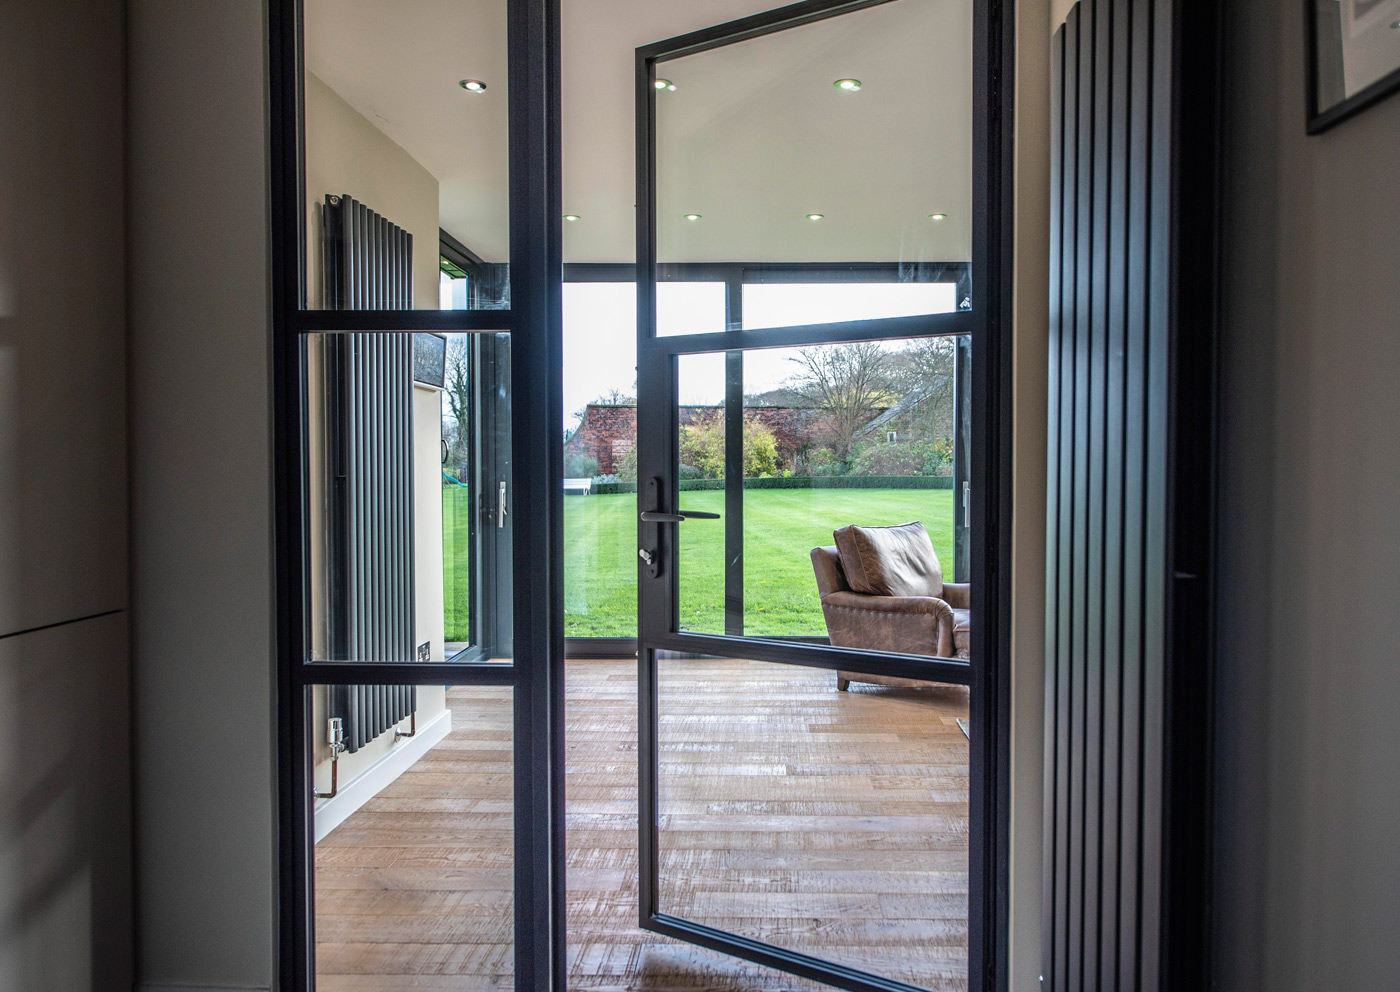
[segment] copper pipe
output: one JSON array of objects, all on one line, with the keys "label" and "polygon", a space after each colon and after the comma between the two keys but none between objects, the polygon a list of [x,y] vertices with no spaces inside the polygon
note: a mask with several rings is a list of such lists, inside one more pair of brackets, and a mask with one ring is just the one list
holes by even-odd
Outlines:
[{"label": "copper pipe", "polygon": [[331,780],[331,788],[329,792],[324,793],[313,790],[313,799],[330,799],[335,797],[338,792],[338,760],[339,750],[332,750],[332,757]]},{"label": "copper pipe", "polygon": [[416,708],[411,715],[411,730],[408,732],[401,732],[396,727],[394,737],[396,742],[401,738],[410,738],[416,736]]}]

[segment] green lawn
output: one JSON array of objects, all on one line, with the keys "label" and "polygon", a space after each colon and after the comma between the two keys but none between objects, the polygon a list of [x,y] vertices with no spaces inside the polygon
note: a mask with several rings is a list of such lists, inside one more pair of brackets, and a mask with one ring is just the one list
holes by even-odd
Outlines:
[{"label": "green lawn", "polygon": [[[745,633],[757,635],[822,635],[825,631],[809,556],[811,547],[832,543],[831,530],[849,523],[880,525],[923,520],[946,572],[951,578],[953,559],[953,490],[811,490],[748,490],[745,495]],[[635,636],[636,584],[636,496],[630,494],[565,497],[565,600],[567,636]],[[689,630],[723,633],[723,521],[690,520],[679,526],[682,625]],[[453,487],[443,490],[448,641],[466,639],[466,490]],[[718,490],[682,493],[683,508],[723,513],[724,493]]]}]

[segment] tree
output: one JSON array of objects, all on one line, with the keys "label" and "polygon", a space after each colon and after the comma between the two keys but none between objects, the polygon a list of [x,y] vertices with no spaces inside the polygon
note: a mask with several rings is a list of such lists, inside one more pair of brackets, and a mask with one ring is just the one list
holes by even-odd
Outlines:
[{"label": "tree", "polygon": [[448,416],[443,423],[443,439],[448,445],[448,463],[456,470],[451,473],[460,478],[466,470],[470,456],[470,439],[467,435],[469,420],[471,385],[470,355],[467,335],[450,335],[447,342],[444,397],[448,408]]},{"label": "tree", "polygon": [[893,399],[892,365],[889,354],[876,341],[804,348],[791,360],[798,368],[789,381],[790,387],[824,414],[824,421],[837,457],[844,462],[848,456],[853,439],[880,407],[890,405]]},{"label": "tree", "polygon": [[917,420],[928,438],[951,438],[955,423],[953,404],[954,395],[956,338],[951,337],[918,339],[893,357],[893,379],[902,395],[924,394],[917,407]]},{"label": "tree", "polygon": [[594,401],[592,405],[611,406],[637,406],[637,401],[635,395],[616,388],[612,388]]}]

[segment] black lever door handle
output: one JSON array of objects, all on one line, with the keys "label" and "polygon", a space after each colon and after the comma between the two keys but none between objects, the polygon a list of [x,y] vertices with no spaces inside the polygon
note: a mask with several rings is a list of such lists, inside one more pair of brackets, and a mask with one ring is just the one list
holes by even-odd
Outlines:
[{"label": "black lever door handle", "polygon": [[640,518],[643,522],[654,523],[678,523],[688,519],[721,519],[719,514],[715,513],[695,511],[680,511],[676,513],[670,513],[649,510],[641,512]]}]

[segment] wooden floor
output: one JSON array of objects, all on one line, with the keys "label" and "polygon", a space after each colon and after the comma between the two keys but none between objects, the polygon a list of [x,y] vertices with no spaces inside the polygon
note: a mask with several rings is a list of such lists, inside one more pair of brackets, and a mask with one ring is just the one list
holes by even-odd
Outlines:
[{"label": "wooden floor", "polygon": [[[741,661],[667,661],[661,679],[661,910],[935,990],[966,988],[968,746],[955,721],[968,713],[965,689],[895,689],[859,686],[838,694],[831,672]],[[511,714],[508,688],[450,689],[453,732],[415,765],[316,847],[317,978],[320,990],[504,990],[512,987]],[[722,992],[819,989],[817,984],[642,931],[636,926],[636,662],[570,661],[568,671],[567,763],[569,927],[569,988],[594,992]]]}]

